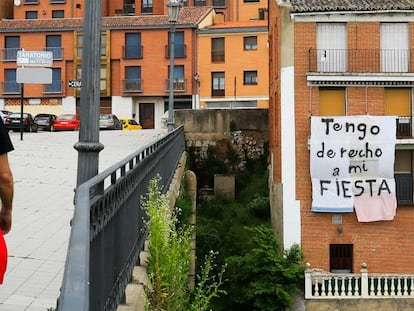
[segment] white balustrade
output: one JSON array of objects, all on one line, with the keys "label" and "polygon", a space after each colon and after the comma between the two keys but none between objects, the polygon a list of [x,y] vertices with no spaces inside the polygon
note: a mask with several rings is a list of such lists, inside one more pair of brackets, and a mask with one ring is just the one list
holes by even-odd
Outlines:
[{"label": "white balustrade", "polygon": [[329,273],[319,270],[311,269],[310,264],[307,264],[307,268],[305,272],[305,299],[323,299],[370,298],[414,298],[414,275],[392,274],[369,274],[364,263],[360,273],[347,273],[343,274]]}]

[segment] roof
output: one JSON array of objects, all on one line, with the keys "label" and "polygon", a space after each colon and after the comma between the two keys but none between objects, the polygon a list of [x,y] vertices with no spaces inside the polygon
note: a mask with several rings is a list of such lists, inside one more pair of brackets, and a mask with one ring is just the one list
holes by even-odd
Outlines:
[{"label": "roof", "polygon": [[292,7],[292,13],[322,12],[345,11],[349,12],[352,11],[397,11],[414,10],[414,0],[290,0]]},{"label": "roof", "polygon": [[[47,30],[52,31],[56,30],[57,31],[79,29],[83,28],[83,18],[65,18],[63,19],[31,19],[27,20],[19,19],[4,19],[0,20],[0,32],[30,32]],[[143,16],[126,16],[104,17],[102,19],[102,29],[112,29],[133,28],[137,29],[142,28],[164,28],[170,26],[167,15],[147,15]],[[185,7],[181,8],[178,21],[175,23],[181,27],[194,27],[204,19],[213,9],[212,7],[203,7]]]}]

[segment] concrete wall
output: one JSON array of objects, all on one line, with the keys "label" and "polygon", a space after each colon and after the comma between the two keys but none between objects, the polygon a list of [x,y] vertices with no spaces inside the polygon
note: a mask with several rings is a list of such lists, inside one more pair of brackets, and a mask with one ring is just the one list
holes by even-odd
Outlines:
[{"label": "concrete wall", "polygon": [[236,130],[241,130],[246,132],[253,131],[261,134],[265,141],[268,141],[268,109],[238,109],[232,110],[228,109],[224,110],[219,109],[209,110],[175,110],[175,127],[184,123],[185,139],[187,143],[190,141],[216,141],[229,137],[230,131],[230,123],[234,122]]}]

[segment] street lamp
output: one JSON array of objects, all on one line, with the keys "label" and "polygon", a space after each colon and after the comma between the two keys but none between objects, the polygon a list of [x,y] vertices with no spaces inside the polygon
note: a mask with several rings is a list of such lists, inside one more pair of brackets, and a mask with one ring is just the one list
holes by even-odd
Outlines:
[{"label": "street lamp", "polygon": [[174,80],[173,82],[174,76],[174,55],[175,49],[174,45],[175,41],[175,24],[178,19],[180,4],[177,0],[171,0],[167,3],[168,13],[168,21],[170,24],[171,29],[170,32],[170,54],[169,52],[170,60],[169,83],[169,91],[168,114],[168,119],[167,124],[168,132],[171,132],[174,128]]}]

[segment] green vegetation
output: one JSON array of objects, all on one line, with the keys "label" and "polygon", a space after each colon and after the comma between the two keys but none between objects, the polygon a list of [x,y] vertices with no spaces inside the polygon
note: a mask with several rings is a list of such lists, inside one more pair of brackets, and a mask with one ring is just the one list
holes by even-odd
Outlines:
[{"label": "green vegetation", "polygon": [[162,194],[159,188],[159,176],[150,182],[148,196],[142,203],[147,212],[149,219],[146,224],[148,231],[148,248],[150,255],[148,262],[148,270],[149,282],[145,289],[148,301],[146,310],[153,311],[167,310],[172,311],[200,311],[207,310],[211,299],[223,292],[219,288],[222,282],[223,269],[217,273],[217,279],[212,277],[214,254],[207,255],[205,263],[201,270],[201,276],[194,289],[189,288],[188,276],[191,256],[190,251],[191,228],[184,224],[178,225],[176,212],[170,213],[166,196]]},{"label": "green vegetation", "polygon": [[[222,197],[217,197],[207,202],[200,202],[197,208],[197,259],[203,258],[213,249],[218,252],[216,261],[219,266],[226,265],[226,281],[223,285],[223,289],[227,294],[214,299],[211,306],[214,311],[243,311],[262,310],[281,311],[292,305],[294,295],[298,290],[298,286],[304,275],[303,255],[298,245],[284,251],[279,243],[275,238],[270,225],[270,214],[267,172],[267,163],[264,156],[256,160],[246,159],[245,169],[236,172],[236,199],[232,200]],[[197,264],[203,264],[200,259]],[[217,157],[213,159],[218,162]]]}]

